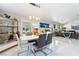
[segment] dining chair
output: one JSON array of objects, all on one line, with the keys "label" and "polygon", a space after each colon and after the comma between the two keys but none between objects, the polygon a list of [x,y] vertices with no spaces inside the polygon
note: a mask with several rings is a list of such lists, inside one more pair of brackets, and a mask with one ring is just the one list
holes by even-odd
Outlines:
[{"label": "dining chair", "polygon": [[[53,45],[51,45],[52,43],[52,39],[53,33],[48,33],[47,35],[46,33],[46,38],[45,47],[43,51],[44,52],[47,54],[45,55],[49,55],[52,51],[52,49],[48,47]],[[50,51],[50,53],[47,52]],[[46,49],[47,51],[44,50]]]},{"label": "dining chair", "polygon": [[39,51],[43,53],[44,55],[48,55],[43,51],[41,50],[43,50],[45,45],[46,45],[46,34],[41,34],[40,36],[39,34],[39,39],[37,39],[37,41],[36,45],[32,45],[35,47],[34,52],[35,53]]},{"label": "dining chair", "polygon": [[30,53],[30,51],[33,52],[32,46],[34,43],[35,42],[28,43],[28,41],[26,40],[22,41],[24,40],[21,40],[21,38],[19,38],[17,34],[15,35],[17,40],[18,48],[17,54],[18,56],[22,53],[28,52],[27,55],[27,57]]},{"label": "dining chair", "polygon": [[46,45],[53,43],[52,42],[52,38],[53,34],[52,33],[48,33],[50,34],[47,34]]}]

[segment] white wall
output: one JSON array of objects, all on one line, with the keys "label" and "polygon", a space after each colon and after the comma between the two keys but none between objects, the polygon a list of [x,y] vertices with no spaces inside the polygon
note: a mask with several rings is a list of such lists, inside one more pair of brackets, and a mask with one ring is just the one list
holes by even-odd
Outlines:
[{"label": "white wall", "polygon": [[65,28],[66,26],[67,30],[72,30],[71,27],[71,26],[75,25],[73,26],[79,25],[79,20],[75,20],[70,22],[69,23],[64,25]]}]

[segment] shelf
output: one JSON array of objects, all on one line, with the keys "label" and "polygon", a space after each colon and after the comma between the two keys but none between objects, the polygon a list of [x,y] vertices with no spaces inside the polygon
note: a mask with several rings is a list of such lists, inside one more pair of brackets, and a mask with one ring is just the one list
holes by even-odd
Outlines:
[{"label": "shelf", "polygon": [[0,25],[0,27],[16,27],[18,26],[12,25]]},{"label": "shelf", "polygon": [[17,41],[13,41],[3,44],[0,45],[0,52],[2,52],[12,47],[17,45]]},{"label": "shelf", "polygon": [[9,19],[4,17],[0,17],[0,19],[9,20],[11,19]]}]

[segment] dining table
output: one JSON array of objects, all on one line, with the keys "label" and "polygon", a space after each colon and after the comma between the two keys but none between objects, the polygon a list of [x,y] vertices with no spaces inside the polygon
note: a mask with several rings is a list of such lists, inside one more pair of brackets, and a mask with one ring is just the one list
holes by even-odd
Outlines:
[{"label": "dining table", "polygon": [[32,40],[36,40],[40,37],[39,36],[33,35],[28,35],[30,36],[24,35],[21,37],[21,40],[24,40],[22,41],[26,40],[27,41]]}]

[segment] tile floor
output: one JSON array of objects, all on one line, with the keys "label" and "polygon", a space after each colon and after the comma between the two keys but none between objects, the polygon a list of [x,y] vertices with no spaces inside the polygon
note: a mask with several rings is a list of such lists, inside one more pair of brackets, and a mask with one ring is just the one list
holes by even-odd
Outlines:
[{"label": "tile floor", "polygon": [[[53,37],[51,47],[50,49],[52,49],[52,53],[50,50],[46,49],[43,50],[48,53],[48,56],[78,56],[79,54],[79,39],[75,40],[77,39],[72,39],[60,37]],[[14,47],[2,53],[0,53],[1,56],[16,56],[17,47],[18,46]],[[43,56],[45,55],[41,52],[37,52],[36,55],[37,56]],[[27,56],[28,51],[25,52],[20,54],[22,56]],[[30,56],[34,56],[30,51],[29,57]],[[51,52],[51,53],[50,54],[50,52]]]}]

